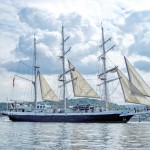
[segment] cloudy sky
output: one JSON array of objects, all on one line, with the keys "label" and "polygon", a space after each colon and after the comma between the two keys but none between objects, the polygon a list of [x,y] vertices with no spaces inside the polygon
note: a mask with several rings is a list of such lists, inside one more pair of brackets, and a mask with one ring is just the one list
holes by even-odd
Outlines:
[{"label": "cloudy sky", "polygon": [[[142,76],[150,86],[150,40],[150,0],[126,0],[80,0],[43,0],[45,1],[37,0],[0,0],[0,8],[1,12],[0,17],[0,80],[1,83],[0,88],[0,100],[4,101],[7,99],[11,99],[12,93],[12,81],[14,74],[19,73],[25,76],[30,72],[25,66],[18,65],[21,60],[28,65],[30,65],[32,61],[33,47],[33,38],[35,33],[37,40],[37,51],[38,63],[41,69],[41,72],[51,80],[55,83],[54,79],[60,71],[61,67],[59,57],[61,54],[61,28],[62,22],[65,27],[65,37],[71,36],[70,37],[65,46],[65,50],[72,46],[71,50],[67,55],[67,57],[81,73],[87,77],[94,78],[98,70],[98,63],[97,58],[101,53],[98,47],[101,43],[101,22],[103,25],[106,39],[112,36],[112,42],[111,40],[105,48],[109,48],[115,44],[116,46],[113,51],[109,52],[108,57],[110,67],[112,64],[118,66],[123,70],[125,70],[123,55],[125,55],[128,59],[142,75]],[[58,88],[54,85],[54,91]]]}]

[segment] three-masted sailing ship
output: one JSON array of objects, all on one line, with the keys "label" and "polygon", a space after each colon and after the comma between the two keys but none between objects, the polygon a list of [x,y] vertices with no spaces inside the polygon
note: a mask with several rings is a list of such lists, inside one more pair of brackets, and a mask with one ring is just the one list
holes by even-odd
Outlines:
[{"label": "three-masted sailing ship", "polygon": [[[62,66],[63,70],[61,75],[59,75],[59,79],[62,83],[63,91],[63,95],[64,107],[63,111],[59,112],[58,111],[54,112],[49,111],[47,112],[41,112],[37,110],[37,86],[36,88],[37,80],[37,76],[40,81],[42,95],[42,99],[57,101],[61,101],[50,87],[40,72],[38,67],[36,63],[36,39],[34,38],[34,67],[34,81],[31,82],[34,84],[34,110],[30,112],[22,111],[24,112],[18,111],[16,112],[12,111],[7,113],[8,117],[13,121],[37,122],[63,122],[86,123],[127,123],[133,115],[138,114],[133,112],[129,112],[128,110],[109,110],[108,93],[107,86],[108,82],[115,80],[120,80],[121,85],[124,96],[126,102],[146,105],[150,105],[150,101],[144,96],[149,96],[150,89],[144,81],[135,70],[131,64],[130,64],[126,58],[125,59],[126,64],[129,76],[129,80],[117,67],[107,70],[106,63],[106,53],[109,52],[105,50],[105,44],[109,40],[105,41],[103,27],[102,28],[102,45],[103,53],[100,58],[102,59],[103,63],[103,73],[99,74],[97,77],[103,81],[102,85],[104,86],[104,99],[106,103],[106,109],[102,111],[103,110],[96,111],[89,106],[83,108],[84,111],[79,111],[80,105],[73,107],[72,111],[67,107],[66,86],[69,82],[72,82],[74,97],[100,98],[99,94],[94,90],[71,63],[72,62],[68,61],[69,66],[69,70],[66,71],[65,64],[65,57],[67,53],[70,49],[65,52],[64,45],[68,38],[64,39],[64,28],[62,25],[62,55],[59,57],[62,61]],[[110,80],[107,79],[107,72],[117,72],[119,78],[115,79]],[[70,72],[71,78],[68,82],[66,79],[66,74]],[[148,111],[146,112],[142,112],[138,113],[139,114],[145,113],[149,113]]]}]

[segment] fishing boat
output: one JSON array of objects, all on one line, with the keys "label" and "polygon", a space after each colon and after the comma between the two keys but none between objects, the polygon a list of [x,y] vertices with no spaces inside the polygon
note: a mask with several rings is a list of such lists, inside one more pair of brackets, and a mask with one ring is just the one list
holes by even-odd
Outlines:
[{"label": "fishing boat", "polygon": [[[63,96],[64,108],[58,111],[58,110],[49,109],[48,111],[41,109],[37,109],[37,78],[39,78],[41,87],[42,99],[54,101],[60,101],[61,99],[57,97],[57,96],[52,89],[48,84],[40,72],[39,68],[36,61],[36,39],[34,36],[34,81],[32,81],[34,88],[34,109],[31,111],[22,110],[24,111],[13,111],[7,112],[9,119],[13,121],[34,122],[61,122],[84,123],[127,123],[132,116],[150,113],[150,111],[140,112],[135,112],[127,110],[109,110],[109,106],[108,93],[107,84],[116,80],[120,80],[121,87],[123,92],[125,101],[129,103],[133,103],[145,105],[150,105],[150,101],[145,97],[149,92],[147,89],[146,93],[142,93],[146,91],[144,90],[149,88],[142,79],[136,72],[125,57],[128,73],[130,76],[129,80],[117,67],[107,70],[106,63],[106,53],[114,47],[113,45],[109,50],[105,50],[105,44],[111,39],[105,40],[103,26],[102,29],[102,45],[101,45],[103,52],[99,59],[101,59],[103,63],[103,72],[97,76],[103,82],[97,86],[104,85],[104,94],[103,92],[105,103],[105,110],[100,110],[96,111],[93,107],[89,105],[83,106],[79,104],[71,107],[67,106],[66,88],[67,84],[71,82],[73,89],[74,97],[80,97],[95,98],[100,99],[99,95],[90,85],[77,70],[75,66],[68,60],[69,70],[66,71],[65,65],[66,55],[71,49],[70,47],[69,50],[65,51],[64,45],[66,41],[67,41],[69,37],[65,39],[64,36],[64,28],[62,25],[62,55],[59,57],[62,61],[62,73],[59,77],[59,81],[62,82],[63,92]],[[117,73],[118,77],[114,79],[108,80],[107,77],[107,73],[111,73],[109,72]],[[66,74],[70,72],[71,78],[70,80],[66,80]],[[139,85],[144,85],[142,86],[139,90]]]}]

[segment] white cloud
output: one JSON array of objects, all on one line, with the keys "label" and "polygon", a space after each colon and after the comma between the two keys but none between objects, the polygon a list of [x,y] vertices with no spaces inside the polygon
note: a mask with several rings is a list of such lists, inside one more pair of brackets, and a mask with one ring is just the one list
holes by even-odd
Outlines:
[{"label": "white cloud", "polygon": [[[1,31],[0,40],[1,40],[0,49],[1,70],[6,75],[5,81],[7,81],[8,76],[6,74],[11,72],[15,72],[18,60],[22,59],[30,65],[31,61],[30,57],[33,52],[33,34],[36,34],[37,40],[37,47],[40,67],[44,73],[56,73],[60,62],[58,62],[58,57],[61,53],[61,28],[62,20],[66,27],[65,30],[65,37],[70,36],[70,38],[66,43],[65,50],[67,50],[71,45],[72,49],[67,55],[80,72],[87,74],[92,73],[96,71],[98,65],[97,58],[100,54],[99,50],[97,47],[101,42],[101,22],[103,22],[105,33],[105,37],[106,39],[112,36],[113,42],[109,43],[106,49],[115,44],[117,45],[116,50],[108,53],[108,58],[115,60],[115,64],[123,68],[123,60],[119,51],[121,48],[121,53],[128,57],[134,63],[138,62],[142,58],[143,61],[149,62],[148,56],[150,56],[149,49],[150,45],[149,41],[149,37],[150,3],[145,0],[122,1],[114,0],[75,0],[68,0],[64,1],[60,0],[51,1],[47,0],[43,1],[39,0],[34,0],[28,1],[24,0],[20,1],[16,0],[11,1],[7,0],[4,2],[0,3],[1,12],[0,21],[0,33]],[[2,98],[6,97],[4,93],[0,93]],[[4,88],[8,82],[3,82]],[[137,56],[131,59],[133,55]],[[24,70],[24,73],[28,70]],[[146,72],[145,75],[147,77]],[[1,75],[0,79],[2,79]]]}]

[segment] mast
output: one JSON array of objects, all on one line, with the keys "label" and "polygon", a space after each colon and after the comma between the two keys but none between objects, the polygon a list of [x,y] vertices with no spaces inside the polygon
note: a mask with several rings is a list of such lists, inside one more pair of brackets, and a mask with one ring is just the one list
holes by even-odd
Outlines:
[{"label": "mast", "polygon": [[66,75],[69,71],[70,73],[70,70],[66,71],[65,66],[65,55],[70,51],[71,47],[66,51],[65,50],[65,44],[64,46],[65,42],[69,39],[69,35],[65,40],[64,35],[64,27],[62,23],[62,34],[61,32],[62,36],[62,45],[61,43],[62,47],[61,49],[62,51],[62,56],[61,54],[60,59],[62,59],[62,66],[63,68],[62,73],[63,74],[59,75],[59,81],[62,81],[64,83],[62,85],[63,89],[63,93],[64,107],[64,111],[66,112],[67,103],[66,92],[66,84],[72,81],[66,81]]},{"label": "mast", "polygon": [[37,102],[37,68],[39,68],[37,65],[37,60],[36,47],[36,39],[34,34],[34,56],[33,60],[34,72],[34,83],[33,81],[34,87],[34,107],[36,110]]},{"label": "mast", "polygon": [[102,73],[98,75],[98,78],[102,80],[104,82],[98,85],[99,86],[103,85],[104,87],[104,96],[105,106],[106,110],[109,110],[109,102],[108,93],[108,89],[107,85],[108,85],[107,83],[111,82],[118,79],[118,78],[110,80],[107,80],[107,73],[114,71],[116,71],[116,69],[117,67],[112,68],[108,70],[107,71],[106,60],[106,53],[108,52],[116,46],[114,45],[107,50],[105,48],[105,44],[112,39],[110,38],[106,40],[105,41],[104,35],[104,31],[103,27],[101,27],[102,33],[102,45],[99,47],[102,47],[103,53],[102,51],[102,55],[98,57],[100,59],[101,57],[103,64],[103,71]]},{"label": "mast", "polygon": [[63,70],[63,74],[62,79],[63,77],[62,81],[63,79],[63,95],[64,105],[64,109],[66,113],[66,92],[65,94],[66,90],[65,92],[66,87],[65,80],[66,80],[65,73],[65,57],[64,44],[65,40],[64,39],[64,27],[62,24],[62,60]]},{"label": "mast", "polygon": [[105,45],[104,32],[103,27],[101,27],[102,33],[102,45],[103,53],[103,57],[101,57],[101,58],[103,62],[103,66],[104,76],[103,81],[104,79],[104,97],[106,110],[110,109],[109,108],[108,99],[108,93],[107,84],[107,80],[106,65],[106,56]]}]

